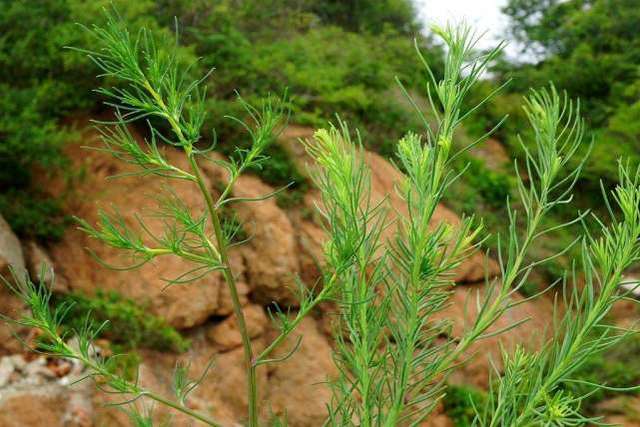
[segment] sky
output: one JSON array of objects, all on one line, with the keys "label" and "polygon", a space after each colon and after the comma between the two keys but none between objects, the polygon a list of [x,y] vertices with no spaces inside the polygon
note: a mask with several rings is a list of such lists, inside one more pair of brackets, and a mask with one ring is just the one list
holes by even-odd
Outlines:
[{"label": "sky", "polygon": [[[502,14],[500,8],[507,4],[507,0],[414,0],[420,18],[427,26],[433,23],[440,24],[445,24],[449,21],[455,23],[463,20],[474,26],[479,32],[488,31],[480,42],[478,48],[487,48],[495,46],[499,40],[506,38],[505,31],[507,22],[507,18]],[[514,51],[511,49],[506,49],[508,54]]]}]

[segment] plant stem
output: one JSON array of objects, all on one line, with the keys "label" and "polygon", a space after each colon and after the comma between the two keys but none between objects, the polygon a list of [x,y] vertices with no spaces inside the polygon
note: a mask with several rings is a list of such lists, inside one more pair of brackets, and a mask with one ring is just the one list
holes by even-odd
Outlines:
[{"label": "plant stem", "polygon": [[500,315],[502,308],[502,304],[509,295],[513,284],[521,272],[521,267],[527,252],[544,213],[543,208],[548,190],[548,186],[543,189],[543,201],[538,207],[528,225],[524,241],[509,270],[504,278],[498,294],[488,309],[481,314],[481,318],[476,320],[476,325],[470,332],[463,337],[455,348],[450,352],[447,355],[440,364],[439,371],[443,372],[447,370],[494,322],[495,317]]},{"label": "plant stem", "polygon": [[360,267],[358,285],[358,301],[356,302],[358,309],[358,321],[361,335],[360,339],[361,361],[361,370],[359,380],[361,384],[361,396],[364,419],[360,420],[362,427],[368,427],[372,425],[372,418],[373,412],[370,400],[370,394],[371,382],[368,370],[370,366],[371,356],[372,351],[369,339],[369,333],[367,305],[364,301],[367,301],[368,285],[366,274],[366,268],[367,264],[363,263]]},{"label": "plant stem", "polygon": [[78,360],[95,372],[102,376],[127,386],[128,392],[138,397],[145,396],[157,402],[172,408],[189,416],[211,427],[222,427],[221,424],[196,411],[189,408],[178,402],[172,401],[150,391],[140,388],[137,384],[133,384],[114,374],[106,370],[90,359],[85,357],[74,350],[66,343],[54,332],[49,332],[50,338],[54,339],[61,347],[65,349],[66,357],[70,355]]},{"label": "plant stem", "polygon": [[149,82],[145,81],[144,86],[164,112],[164,116],[169,122],[174,132],[182,144],[197,184],[205,200],[206,206],[213,226],[216,242],[214,247],[208,239],[204,240],[211,251],[218,254],[223,267],[222,272],[230,291],[233,309],[238,325],[244,351],[244,360],[247,371],[249,422],[250,427],[258,427],[258,401],[256,367],[253,360],[253,351],[237,289],[236,282],[228,258],[228,246],[224,235],[216,206],[206,185],[192,150],[192,145],[184,136],[178,120],[169,111],[159,93],[153,88]]},{"label": "plant stem", "polygon": [[322,291],[315,297],[313,301],[299,311],[297,315],[286,330],[281,332],[254,360],[254,365],[258,366],[262,362],[268,357],[273,350],[281,344],[283,340],[287,338],[297,327],[308,314],[314,308],[321,302],[322,302],[332,289],[334,283],[337,278],[337,274],[334,273],[328,283],[324,285]]},{"label": "plant stem", "polygon": [[250,427],[258,427],[258,399],[256,365],[253,358],[253,352],[250,337],[247,330],[245,318],[243,314],[236,283],[229,261],[228,254],[228,246],[222,230],[220,219],[210,192],[205,183],[200,169],[192,152],[187,151],[189,162],[199,188],[205,199],[207,208],[213,227],[216,241],[221,263],[223,266],[223,274],[230,291],[233,309],[237,322],[242,341],[244,352],[244,360],[247,371],[249,422]]},{"label": "plant stem", "polygon": [[210,426],[215,427],[222,427],[222,425],[195,411],[176,402],[171,401],[164,398],[154,393],[150,392],[144,392],[144,395],[157,402],[177,410],[189,416]]},{"label": "plant stem", "polygon": [[[558,363],[553,368],[532,398],[528,400],[527,404],[518,417],[515,423],[516,426],[522,425],[526,420],[530,413],[534,412],[536,406],[544,397],[552,387],[556,384],[567,367],[567,363],[573,363],[576,352],[577,353],[590,330],[597,324],[597,319],[603,318],[603,311],[608,311],[612,305],[606,305],[611,296],[611,290],[621,281],[621,274],[620,269],[616,269],[603,287],[603,291],[595,305],[597,309],[590,311],[584,323],[582,328],[576,335],[575,339],[568,349],[564,358]],[[492,425],[494,424],[492,419]]]}]

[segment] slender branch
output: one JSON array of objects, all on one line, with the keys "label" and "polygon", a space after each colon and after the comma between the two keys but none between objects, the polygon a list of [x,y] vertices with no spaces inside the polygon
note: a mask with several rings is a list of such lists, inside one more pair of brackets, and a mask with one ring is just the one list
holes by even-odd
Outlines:
[{"label": "slender branch", "polygon": [[255,357],[254,365],[258,365],[268,357],[272,352],[276,348],[293,332],[302,321],[320,302],[324,301],[332,290],[337,279],[337,275],[335,272],[328,282],[318,294],[309,304],[302,307],[292,322],[288,325],[287,329],[281,332],[259,355]]},{"label": "slender branch", "polygon": [[189,408],[181,403],[167,399],[153,392],[147,390],[107,370],[103,367],[73,349],[56,334],[49,333],[50,338],[54,339],[59,346],[63,349],[67,357],[70,355],[101,376],[109,379],[113,383],[118,383],[120,386],[125,385],[127,393],[139,396],[145,396],[151,399],[185,414],[212,427],[222,427],[222,424],[200,413]]},{"label": "slender branch", "polygon": [[232,271],[228,256],[228,245],[225,237],[223,233],[219,215],[215,207],[211,194],[204,181],[201,171],[193,154],[187,151],[187,154],[189,162],[199,188],[205,199],[208,211],[213,227],[218,250],[220,255],[220,260],[223,267],[222,273],[229,288],[231,296],[233,309],[238,325],[242,341],[244,353],[244,360],[247,371],[247,379],[249,391],[249,425],[252,427],[258,426],[258,400],[256,367],[253,357],[253,352],[250,337],[246,325],[246,321],[243,313],[235,278]]},{"label": "slender branch", "polygon": [[216,242],[215,246],[207,239],[203,239],[210,250],[218,252],[222,266],[222,272],[231,294],[233,311],[237,321],[242,341],[244,353],[244,360],[247,371],[249,419],[249,426],[258,427],[258,398],[256,366],[253,359],[253,351],[249,334],[247,330],[246,321],[243,313],[236,282],[228,257],[228,243],[223,233],[220,218],[210,191],[207,187],[194,155],[191,142],[186,140],[177,119],[170,114],[162,98],[146,80],[143,86],[153,97],[164,112],[164,116],[169,122],[174,132],[181,143],[190,165],[196,183],[205,201],[208,213],[212,223]]}]

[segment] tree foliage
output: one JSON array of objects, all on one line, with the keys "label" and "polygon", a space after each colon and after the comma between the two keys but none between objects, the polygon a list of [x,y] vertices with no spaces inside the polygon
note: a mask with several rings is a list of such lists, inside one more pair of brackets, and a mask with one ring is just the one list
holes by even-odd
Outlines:
[{"label": "tree foliage", "polygon": [[[541,85],[552,80],[559,89],[566,90],[571,96],[580,98],[585,116],[592,128],[595,139],[594,160],[588,165],[583,183],[590,195],[595,195],[599,190],[599,180],[603,178],[610,189],[617,181],[617,170],[611,166],[619,155],[637,160],[640,147],[640,87],[640,38],[637,29],[640,25],[640,8],[635,0],[573,0],[565,1],[551,0],[545,1],[511,0],[503,11],[511,18],[511,32],[525,46],[524,54],[534,59],[533,63],[515,64],[502,64],[501,73],[505,76],[511,74],[514,78],[510,91],[514,93],[524,93],[529,85]],[[514,129],[504,131],[505,139],[514,134]]]}]

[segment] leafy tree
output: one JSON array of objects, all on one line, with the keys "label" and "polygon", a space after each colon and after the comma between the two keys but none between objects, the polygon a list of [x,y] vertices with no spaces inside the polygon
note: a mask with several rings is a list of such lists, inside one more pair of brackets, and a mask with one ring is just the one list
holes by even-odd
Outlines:
[{"label": "leafy tree", "polygon": [[93,109],[97,100],[90,92],[95,83],[95,69],[87,57],[65,50],[64,46],[85,45],[90,41],[76,22],[91,23],[102,21],[102,9],[114,3],[121,15],[130,22],[133,30],[146,26],[161,34],[168,34],[154,19],[155,3],[150,0],[131,2],[120,0],[103,0],[88,2],[80,0],[36,0],[28,2],[0,0],[0,91],[3,95],[0,100],[0,212],[19,234],[44,239],[60,237],[64,230],[59,201],[49,199],[49,195],[32,187],[31,179],[34,167],[38,167],[38,173],[45,174],[64,165],[65,159],[62,153],[62,145],[74,137],[73,130],[61,124],[62,119],[79,110]]},{"label": "leafy tree", "polygon": [[511,19],[511,31],[516,39],[524,43],[526,53],[534,52],[543,55],[536,64],[521,67],[516,75],[515,89],[520,90],[531,84],[544,83],[552,79],[559,88],[582,100],[587,117],[594,126],[607,127],[609,118],[620,108],[638,100],[630,86],[636,86],[640,75],[640,35],[637,30],[640,25],[640,9],[636,0],[571,0],[567,1],[551,0],[540,1],[524,0],[511,0],[503,10]]},{"label": "leafy tree", "polygon": [[390,26],[405,34],[413,34],[419,29],[413,4],[407,0],[329,0],[320,2],[312,2],[311,10],[319,16],[326,23],[335,23],[351,31],[381,32],[385,26]]}]

